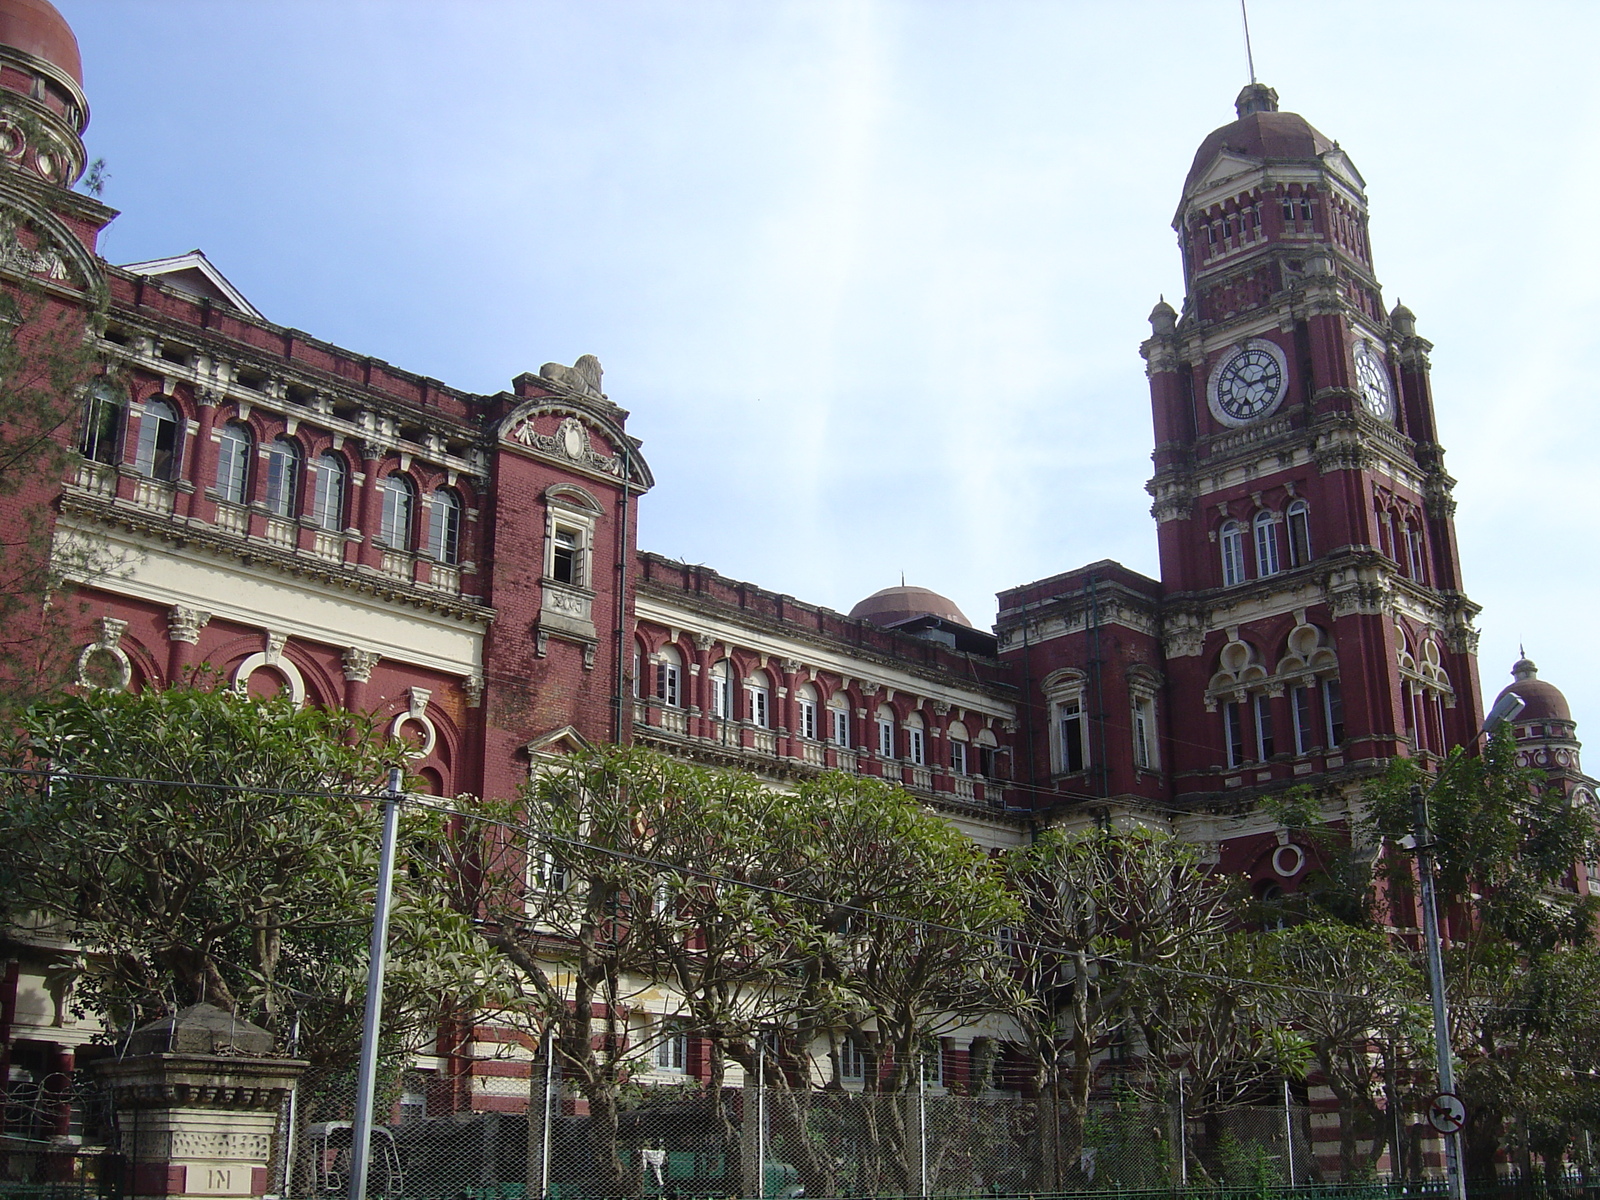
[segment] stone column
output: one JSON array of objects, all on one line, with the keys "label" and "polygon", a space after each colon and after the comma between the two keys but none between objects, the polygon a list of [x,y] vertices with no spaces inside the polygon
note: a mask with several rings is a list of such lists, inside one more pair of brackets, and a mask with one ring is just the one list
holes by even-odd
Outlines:
[{"label": "stone column", "polygon": [[91,1067],[118,1110],[130,1172],[126,1194],[138,1197],[228,1198],[264,1195],[269,1185],[268,1174],[281,1105],[308,1062],[272,1056],[273,1034],[211,1005],[201,1003],[132,1033],[123,1058],[98,1060]]},{"label": "stone column", "polygon": [[344,707],[351,712],[364,712],[365,691],[372,672],[381,657],[378,653],[355,647],[348,647],[343,651],[342,659],[346,683]]},{"label": "stone column", "polygon": [[711,667],[713,659],[712,655],[715,639],[709,635],[697,633],[692,635],[695,660],[689,670],[689,728],[692,735],[700,737],[713,736]]},{"label": "stone column", "polygon": [[777,750],[780,756],[799,757],[801,753],[798,734],[798,708],[795,694],[800,676],[801,665],[797,660],[785,659],[778,664],[781,670],[781,683],[776,697],[779,721]]},{"label": "stone column", "polygon": [[363,479],[360,496],[358,518],[355,523],[363,536],[359,547],[358,564],[376,571],[380,568],[380,554],[375,542],[379,535],[381,523],[381,472],[386,452],[383,446],[374,442],[366,442],[360,447],[363,466]]},{"label": "stone column", "polygon": [[190,669],[193,665],[201,630],[209,623],[211,613],[177,604],[169,610],[168,622],[169,654],[167,680],[169,685],[180,685],[185,682]]},{"label": "stone column", "polygon": [[193,490],[187,498],[186,515],[193,519],[209,519],[213,514],[206,500],[206,492],[215,484],[216,450],[212,437],[220,392],[208,387],[201,387],[194,390],[198,413],[198,425],[192,439],[193,444],[186,454],[188,469],[180,477],[193,483]]}]

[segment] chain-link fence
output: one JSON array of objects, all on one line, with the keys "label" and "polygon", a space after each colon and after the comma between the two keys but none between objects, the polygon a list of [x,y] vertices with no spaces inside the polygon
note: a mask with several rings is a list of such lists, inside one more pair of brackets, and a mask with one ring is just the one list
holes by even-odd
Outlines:
[{"label": "chain-link fence", "polygon": [[[613,1106],[556,1083],[547,1091],[537,1069],[529,1075],[479,1076],[454,1083],[414,1071],[397,1076],[381,1091],[368,1178],[368,1195],[398,1200],[576,1200],[593,1197],[961,1197],[1049,1193],[1163,1191],[1223,1187],[1255,1192],[1324,1182],[1316,1164],[1305,1105],[1242,1108],[1185,1119],[1173,1108],[1130,1101],[1094,1103],[1086,1123],[1074,1120],[1064,1105],[1007,1092],[958,1096],[936,1088],[890,1095],[770,1086],[713,1090],[693,1084],[620,1088]],[[295,1200],[343,1197],[349,1186],[354,1088],[350,1080],[307,1080],[284,1111],[272,1175],[275,1191]]]}]

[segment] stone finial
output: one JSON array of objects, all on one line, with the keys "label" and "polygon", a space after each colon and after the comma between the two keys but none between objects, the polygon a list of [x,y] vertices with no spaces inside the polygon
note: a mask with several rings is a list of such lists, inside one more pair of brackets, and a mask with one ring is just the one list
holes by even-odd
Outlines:
[{"label": "stone finial", "polygon": [[1279,111],[1278,93],[1272,88],[1264,84],[1252,82],[1243,88],[1236,99],[1235,107],[1238,118],[1242,119],[1251,114],[1262,112],[1275,112]]},{"label": "stone finial", "polygon": [[1154,335],[1159,336],[1168,335],[1174,333],[1178,314],[1165,300],[1163,295],[1159,300],[1157,305],[1152,309],[1148,319]]}]

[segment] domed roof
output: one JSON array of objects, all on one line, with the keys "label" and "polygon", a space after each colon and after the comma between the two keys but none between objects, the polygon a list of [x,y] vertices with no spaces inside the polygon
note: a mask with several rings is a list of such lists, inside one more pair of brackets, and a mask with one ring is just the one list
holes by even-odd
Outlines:
[{"label": "domed roof", "polygon": [[932,615],[971,628],[970,622],[952,601],[928,589],[902,584],[877,591],[854,606],[849,615],[853,618],[864,619],[878,626],[889,626],[918,617]]},{"label": "domed roof", "polygon": [[1545,719],[1568,721],[1572,719],[1567,701],[1561,691],[1552,684],[1538,680],[1536,665],[1524,657],[1516,663],[1512,670],[1514,682],[1502,690],[1500,697],[1513,692],[1526,704],[1517,717],[1517,721]]},{"label": "domed roof", "polygon": [[82,86],[82,66],[77,40],[69,25],[48,0],[0,0],[0,44],[10,46],[50,62]]},{"label": "domed roof", "polygon": [[1252,158],[1276,160],[1309,160],[1334,147],[1335,143],[1317,130],[1298,114],[1277,111],[1277,92],[1260,84],[1251,84],[1244,89],[1236,102],[1238,120],[1213,131],[1201,144],[1184,185],[1185,195],[1191,190],[1217,156],[1225,150]]}]

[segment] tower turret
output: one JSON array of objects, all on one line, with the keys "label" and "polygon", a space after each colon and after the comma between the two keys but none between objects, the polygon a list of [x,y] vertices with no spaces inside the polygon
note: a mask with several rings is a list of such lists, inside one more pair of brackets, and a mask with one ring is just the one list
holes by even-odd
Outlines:
[{"label": "tower turret", "polygon": [[82,70],[77,41],[69,25],[47,0],[0,0],[0,160],[52,184],[71,188],[83,174],[87,162],[82,137],[90,115],[82,87]]}]

